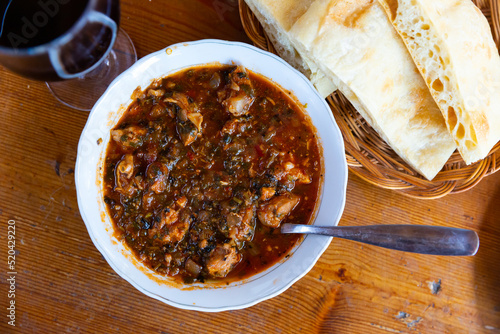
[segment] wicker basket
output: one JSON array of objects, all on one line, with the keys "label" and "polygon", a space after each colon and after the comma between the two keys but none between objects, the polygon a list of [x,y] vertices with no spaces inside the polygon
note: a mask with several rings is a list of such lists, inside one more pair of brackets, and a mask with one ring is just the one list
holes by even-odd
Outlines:
[{"label": "wicker basket", "polygon": [[[383,188],[392,189],[412,197],[426,199],[439,198],[451,193],[458,193],[470,189],[480,182],[484,177],[492,174],[500,169],[500,142],[495,145],[488,156],[484,159],[471,165],[466,165],[459,153],[455,151],[444,167],[433,180],[429,181],[421,176],[405,163],[365,121],[345,97],[339,92],[335,92],[327,98],[335,119],[343,135],[347,162],[350,171],[370,183]],[[240,17],[246,33],[256,46],[271,52],[276,53],[274,48],[259,22],[243,0],[239,0]],[[500,0],[472,0],[481,9],[490,24],[497,47],[500,47]]]}]

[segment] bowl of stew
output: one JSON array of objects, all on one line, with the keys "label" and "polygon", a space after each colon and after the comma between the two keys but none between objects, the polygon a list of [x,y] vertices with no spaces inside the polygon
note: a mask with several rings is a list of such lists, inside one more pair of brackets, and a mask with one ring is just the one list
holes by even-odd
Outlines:
[{"label": "bowl of stew", "polygon": [[278,57],[243,43],[214,40],[203,40],[174,45],[144,57],[116,79],[92,109],[79,142],[75,176],[80,212],[93,242],[113,269],[144,294],[176,307],[211,312],[243,308],[278,295],[307,273],[331,242],[329,237],[278,233],[282,223],[336,225],[341,217],[345,201],[347,170],[342,137],[328,106],[305,77]]}]

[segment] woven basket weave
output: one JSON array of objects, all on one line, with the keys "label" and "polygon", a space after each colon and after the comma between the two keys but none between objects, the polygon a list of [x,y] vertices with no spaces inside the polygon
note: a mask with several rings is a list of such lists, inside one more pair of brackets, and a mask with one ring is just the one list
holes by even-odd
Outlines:
[{"label": "woven basket weave", "polygon": [[[470,189],[480,182],[484,177],[492,174],[500,169],[500,142],[495,145],[488,156],[484,159],[471,165],[466,165],[459,153],[455,151],[444,167],[431,182],[427,180],[416,172],[394,152],[366,122],[345,97],[337,90],[326,99],[331,108],[335,119],[343,135],[347,162],[350,171],[370,183],[380,187],[394,190],[415,198],[430,199],[439,198],[451,193],[458,193]],[[239,0],[240,17],[246,33],[256,46],[274,53],[276,51],[259,22],[243,0]],[[472,0],[485,15],[491,27],[496,45],[500,47],[500,0]]]}]

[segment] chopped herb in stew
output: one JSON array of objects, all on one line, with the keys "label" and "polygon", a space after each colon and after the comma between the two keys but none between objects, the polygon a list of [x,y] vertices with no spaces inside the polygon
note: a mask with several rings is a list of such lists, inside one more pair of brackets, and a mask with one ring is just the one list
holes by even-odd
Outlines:
[{"label": "chopped herb in stew", "polygon": [[141,261],[156,272],[178,278],[186,283],[225,278],[238,279],[252,275],[267,268],[286,256],[299,239],[298,235],[280,234],[278,230],[281,223],[308,223],[314,211],[319,191],[321,167],[321,157],[313,128],[299,106],[280,88],[268,80],[240,66],[211,65],[191,68],[155,81],[143,92],[135,92],[134,101],[111,133],[111,139],[106,156],[104,176],[104,199],[114,223],[117,235],[124,241]]}]

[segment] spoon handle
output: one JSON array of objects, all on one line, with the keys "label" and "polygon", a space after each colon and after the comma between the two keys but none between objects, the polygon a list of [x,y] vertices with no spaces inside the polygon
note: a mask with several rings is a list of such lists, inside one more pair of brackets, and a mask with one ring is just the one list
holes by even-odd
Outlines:
[{"label": "spoon handle", "polygon": [[357,226],[318,226],[294,224],[282,224],[281,229],[281,233],[317,234],[352,240],[386,248],[408,252],[435,255],[468,256],[475,255],[479,247],[479,239],[477,233],[471,230],[438,226],[406,225],[379,225]]}]

